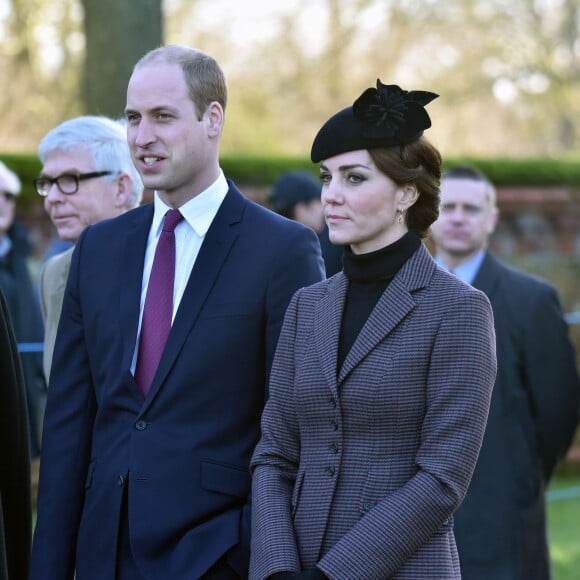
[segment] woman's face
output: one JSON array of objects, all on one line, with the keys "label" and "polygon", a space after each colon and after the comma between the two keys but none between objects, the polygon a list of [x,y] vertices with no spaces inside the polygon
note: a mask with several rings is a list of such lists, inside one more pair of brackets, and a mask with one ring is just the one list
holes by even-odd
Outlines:
[{"label": "woman's face", "polygon": [[392,243],[404,235],[407,229],[404,219],[398,222],[398,210],[406,210],[416,200],[416,191],[414,187],[398,186],[376,167],[367,150],[359,150],[337,155],[322,162],[320,168],[322,187],[321,197],[331,242],[338,245],[349,245],[354,254],[368,253],[382,248]]}]

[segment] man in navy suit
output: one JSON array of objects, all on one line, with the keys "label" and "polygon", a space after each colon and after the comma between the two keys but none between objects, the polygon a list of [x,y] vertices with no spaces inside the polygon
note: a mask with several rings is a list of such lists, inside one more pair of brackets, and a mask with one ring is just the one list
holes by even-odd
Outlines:
[{"label": "man in navy suit", "polygon": [[468,580],[504,579],[509,580],[546,580],[551,576],[546,531],[544,494],[558,461],[562,459],[571,443],[577,423],[580,391],[574,353],[556,290],[545,281],[509,267],[493,256],[487,248],[498,219],[495,188],[482,173],[472,167],[456,167],[448,170],[442,178],[440,216],[432,227],[438,261],[466,282],[485,292],[489,298],[494,312],[497,349],[498,369],[484,441],[467,495],[455,516],[455,532],[463,579]]},{"label": "man in navy suit", "polygon": [[[219,143],[223,127],[227,93],[223,73],[213,58],[203,52],[180,46],[166,46],[148,53],[137,64],[129,81],[126,112],[129,147],[145,186],[156,191],[153,203],[84,229],[74,251],[55,348],[45,422],[37,526],[33,547],[32,580],[66,580],[127,579],[176,580],[245,578],[249,554],[250,482],[248,464],[259,435],[259,425],[271,364],[286,306],[296,289],[324,278],[319,242],[313,230],[279,216],[245,198],[219,167]],[[154,256],[167,211],[178,208],[183,219],[175,228],[175,274],[171,328],[147,394],[143,394],[136,380],[145,299],[154,268]]]}]

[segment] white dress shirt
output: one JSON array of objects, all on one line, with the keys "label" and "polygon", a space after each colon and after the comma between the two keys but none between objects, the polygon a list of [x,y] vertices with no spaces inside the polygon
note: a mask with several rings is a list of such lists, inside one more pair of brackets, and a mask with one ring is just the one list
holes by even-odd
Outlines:
[{"label": "white dress shirt", "polygon": [[[174,284],[172,322],[174,319],[205,236],[223,201],[228,192],[229,186],[221,169],[217,180],[209,187],[182,206],[178,208],[184,218],[175,228],[176,261]],[[162,230],[162,224],[165,214],[172,208],[168,206],[161,200],[156,192],[154,196],[154,215],[148,238],[145,256],[141,293],[139,325],[131,370],[134,374],[136,364],[143,312],[148,283],[150,277],[157,244]]]}]

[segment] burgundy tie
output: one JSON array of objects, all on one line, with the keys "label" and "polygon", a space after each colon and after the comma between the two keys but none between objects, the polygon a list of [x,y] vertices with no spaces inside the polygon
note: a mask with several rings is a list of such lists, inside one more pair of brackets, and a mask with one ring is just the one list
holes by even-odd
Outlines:
[{"label": "burgundy tie", "polygon": [[165,214],[163,228],[157,245],[146,295],[143,313],[141,330],[135,374],[135,378],[145,398],[149,391],[171,328],[173,308],[173,295],[175,268],[175,239],[174,230],[178,223],[184,219],[179,210],[172,209]]}]

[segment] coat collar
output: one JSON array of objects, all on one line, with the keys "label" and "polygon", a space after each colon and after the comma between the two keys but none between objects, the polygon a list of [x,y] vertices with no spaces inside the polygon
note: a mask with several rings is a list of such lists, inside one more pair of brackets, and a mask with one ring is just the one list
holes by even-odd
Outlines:
[{"label": "coat collar", "polygon": [[501,263],[488,251],[487,251],[479,269],[473,281],[472,285],[476,288],[482,291],[489,297],[493,296],[500,278]]},{"label": "coat collar", "polygon": [[372,349],[386,337],[415,306],[416,302],[411,294],[427,286],[437,268],[433,259],[422,244],[403,266],[380,298],[368,319],[361,330],[345,360],[338,374],[336,369],[341,323],[348,287],[348,281],[343,273],[339,273],[329,281],[326,293],[317,306],[315,314],[315,339],[322,370],[329,385],[336,395],[339,386]]}]

